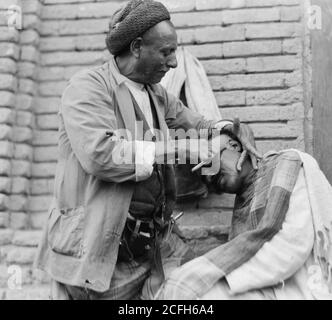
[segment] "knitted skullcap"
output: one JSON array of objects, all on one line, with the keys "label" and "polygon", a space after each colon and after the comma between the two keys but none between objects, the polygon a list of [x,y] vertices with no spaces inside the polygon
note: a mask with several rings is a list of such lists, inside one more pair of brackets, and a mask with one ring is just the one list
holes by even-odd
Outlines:
[{"label": "knitted skullcap", "polygon": [[125,6],[114,13],[109,24],[109,32],[106,38],[106,44],[111,54],[118,55],[125,49],[129,47],[131,41],[142,35],[149,29],[155,25],[165,20],[170,20],[170,14],[164,5],[159,2],[151,0],[131,0]]}]

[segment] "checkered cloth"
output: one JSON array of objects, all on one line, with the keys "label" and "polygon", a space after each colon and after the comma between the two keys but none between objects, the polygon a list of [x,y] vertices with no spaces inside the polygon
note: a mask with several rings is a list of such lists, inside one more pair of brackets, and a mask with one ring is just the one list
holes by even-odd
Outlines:
[{"label": "checkered cloth", "polygon": [[164,284],[156,296],[157,299],[197,299],[207,292],[224,276],[236,269],[255,255],[264,244],[280,231],[289,207],[289,201],[302,164],[300,157],[295,150],[279,154],[273,153],[265,156],[259,169],[251,178],[252,182],[241,195],[236,197],[232,223],[233,227],[230,236],[230,241],[187,263],[174,271]]}]

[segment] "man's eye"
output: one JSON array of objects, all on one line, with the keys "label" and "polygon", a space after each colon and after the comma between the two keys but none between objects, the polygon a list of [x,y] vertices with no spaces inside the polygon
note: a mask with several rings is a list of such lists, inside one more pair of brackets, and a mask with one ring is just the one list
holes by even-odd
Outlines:
[{"label": "man's eye", "polygon": [[241,150],[241,144],[238,142],[234,140],[229,140],[229,142],[228,143],[231,149],[235,150],[240,152]]}]

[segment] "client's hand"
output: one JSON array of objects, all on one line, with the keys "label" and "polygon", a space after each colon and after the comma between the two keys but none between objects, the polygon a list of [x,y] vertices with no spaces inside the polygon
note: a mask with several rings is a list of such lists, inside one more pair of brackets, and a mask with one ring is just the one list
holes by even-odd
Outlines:
[{"label": "client's hand", "polygon": [[157,293],[154,299],[159,300],[196,300],[209,291],[218,281],[224,277],[224,272],[204,256],[200,256],[186,263],[172,271],[163,284]]}]

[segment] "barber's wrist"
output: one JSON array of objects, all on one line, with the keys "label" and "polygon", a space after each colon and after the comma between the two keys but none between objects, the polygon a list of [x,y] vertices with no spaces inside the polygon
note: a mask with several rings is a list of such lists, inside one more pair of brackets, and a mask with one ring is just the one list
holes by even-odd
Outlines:
[{"label": "barber's wrist", "polygon": [[224,119],[226,120],[221,120],[215,123],[213,127],[213,128],[218,130],[222,130],[226,127],[232,127],[233,125],[233,121],[228,119]]},{"label": "barber's wrist", "polygon": [[172,159],[174,164],[184,164],[191,163],[192,160],[197,158],[199,147],[199,139],[178,139],[172,141],[168,143],[168,145],[172,151],[171,152],[167,152],[166,156],[168,160]]}]

